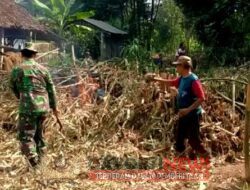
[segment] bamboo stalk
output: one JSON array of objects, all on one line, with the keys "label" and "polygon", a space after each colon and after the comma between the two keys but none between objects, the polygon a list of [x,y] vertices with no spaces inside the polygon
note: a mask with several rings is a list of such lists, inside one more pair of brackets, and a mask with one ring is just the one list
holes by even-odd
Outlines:
[{"label": "bamboo stalk", "polygon": [[61,89],[66,89],[70,87],[81,85],[81,84],[85,81],[81,80],[80,81],[74,84],[67,85],[63,86],[59,86],[56,88]]},{"label": "bamboo stalk", "polygon": [[[234,101],[220,92],[216,90],[216,93],[222,97],[224,99],[230,102]],[[236,105],[242,107],[240,108],[245,108],[246,106],[246,105],[240,102],[235,101],[235,108],[236,106]]]},{"label": "bamboo stalk", "polygon": [[205,78],[200,80],[203,82],[206,81],[212,81],[210,80],[215,81],[227,81],[236,82],[241,84],[248,85],[248,83],[247,82],[234,79],[228,78]]},{"label": "bamboo stalk", "polygon": [[244,146],[245,164],[245,172],[246,180],[249,184],[250,182],[250,78],[249,81],[247,88],[247,94],[246,111],[246,118],[245,131]]},{"label": "bamboo stalk", "polygon": [[36,60],[37,60],[52,53],[59,51],[59,48],[55,49],[51,51],[49,51],[37,57]]},{"label": "bamboo stalk", "polygon": [[235,98],[236,87],[235,82],[234,80],[232,83],[232,107],[233,117],[235,114],[235,109],[236,105],[235,100],[236,96]]},{"label": "bamboo stalk", "polygon": [[235,134],[223,128],[218,125],[215,125],[215,128],[220,129],[218,130],[223,131],[228,134],[232,136],[236,135]]}]

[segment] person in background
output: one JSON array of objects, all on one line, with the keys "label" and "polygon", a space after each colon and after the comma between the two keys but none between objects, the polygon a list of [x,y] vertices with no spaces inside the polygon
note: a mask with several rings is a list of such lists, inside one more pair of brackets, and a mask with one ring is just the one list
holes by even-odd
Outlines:
[{"label": "person in background", "polygon": [[185,42],[181,42],[178,49],[177,49],[175,57],[176,57],[176,61],[180,56],[183,56],[187,54],[186,49],[184,43]]},{"label": "person in background", "polygon": [[43,136],[43,128],[42,126],[45,119],[51,108],[56,116],[58,118],[58,113],[56,103],[56,94],[54,85],[50,74],[48,70],[43,66],[38,64],[34,59],[38,53],[35,49],[31,48],[26,48],[20,51],[23,59],[23,63],[14,68],[11,73],[10,83],[10,87],[15,95],[19,100],[19,110],[18,133],[18,137],[20,141],[21,145],[21,152],[25,155],[29,162],[32,167],[36,167],[40,162],[46,148],[45,143]]},{"label": "person in background", "polygon": [[91,55],[89,51],[86,51],[84,60],[83,61],[84,66],[87,66],[85,67],[90,68],[91,64],[92,66],[94,62]]},{"label": "person in background", "polygon": [[155,65],[157,65],[158,69],[161,70],[163,69],[163,57],[162,53],[160,53],[155,55],[152,57],[152,58],[154,62]]},{"label": "person in background", "polygon": [[163,68],[163,57],[162,53],[159,53],[159,57],[158,61],[159,69],[162,70]]}]

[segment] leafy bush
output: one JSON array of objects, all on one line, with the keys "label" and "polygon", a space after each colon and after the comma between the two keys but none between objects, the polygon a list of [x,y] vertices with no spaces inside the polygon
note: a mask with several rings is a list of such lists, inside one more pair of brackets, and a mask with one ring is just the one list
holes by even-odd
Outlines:
[{"label": "leafy bush", "polygon": [[138,39],[135,39],[125,47],[122,51],[122,56],[128,60],[128,67],[131,69],[136,67],[138,71],[140,71],[144,72],[148,70],[152,69],[152,62],[150,59],[150,53],[140,44]]}]

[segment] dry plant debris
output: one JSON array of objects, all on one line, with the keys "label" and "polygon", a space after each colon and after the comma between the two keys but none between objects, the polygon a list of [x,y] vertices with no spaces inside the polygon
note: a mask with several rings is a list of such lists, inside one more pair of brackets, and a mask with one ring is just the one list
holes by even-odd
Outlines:
[{"label": "dry plant debris", "polygon": [[[102,76],[104,82],[103,86],[108,93],[103,102],[88,104],[82,96],[72,97],[70,89],[71,85],[67,86],[57,85],[58,102],[60,113],[60,117],[64,127],[63,131],[59,132],[55,117],[51,116],[46,120],[46,127],[45,136],[48,143],[48,151],[43,163],[37,171],[32,171],[27,168],[26,160],[21,155],[16,137],[17,109],[17,101],[8,88],[8,75],[1,73],[0,100],[1,105],[0,110],[0,181],[3,189],[109,189],[121,189],[143,185],[143,188],[168,189],[174,188],[175,183],[159,183],[155,184],[145,183],[92,182],[87,179],[87,171],[92,168],[105,167],[104,158],[109,161],[111,168],[117,166],[111,164],[113,157],[120,159],[129,158],[136,158],[141,160],[156,156],[173,157],[172,147],[173,143],[172,133],[175,115],[173,111],[169,93],[159,97],[158,90],[155,84],[146,83],[143,77],[133,72],[129,72],[102,64],[95,68]],[[225,102],[208,90],[207,99],[203,106],[206,113],[201,128],[204,144],[212,149],[213,156],[224,155],[226,161],[233,162],[242,150],[243,126],[243,119],[240,113],[232,114],[231,105]],[[78,86],[85,86],[80,93],[92,88],[87,78],[81,77]],[[145,169],[154,167],[147,162],[144,167]],[[160,148],[165,151],[157,152]],[[133,162],[130,167],[133,168]]]}]

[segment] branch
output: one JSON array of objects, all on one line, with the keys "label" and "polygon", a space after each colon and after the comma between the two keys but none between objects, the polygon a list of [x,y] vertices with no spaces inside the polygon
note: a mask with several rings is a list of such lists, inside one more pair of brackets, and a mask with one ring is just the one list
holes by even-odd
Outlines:
[{"label": "branch", "polygon": [[[231,99],[220,92],[216,90],[216,93],[226,100],[227,101],[231,103],[234,101],[232,100]],[[240,102],[235,102],[238,107],[237,106],[238,109],[243,108],[245,109],[246,108],[245,104],[244,104]]]},{"label": "branch", "polygon": [[223,131],[228,134],[232,136],[236,135],[235,134],[223,128],[218,125],[215,125],[216,128],[222,131]]},{"label": "branch", "polygon": [[153,22],[154,24],[156,20],[158,15],[160,4],[161,6],[161,1],[159,0],[157,6],[156,7],[156,11],[155,16],[153,20]]},{"label": "branch", "polygon": [[39,56],[36,58],[34,59],[37,60],[43,57],[48,55],[49,54],[57,52],[59,49],[58,47],[57,49],[55,49],[51,51],[44,53],[40,56]]},{"label": "branch", "polygon": [[205,79],[200,79],[202,82],[207,81],[212,81],[210,80],[217,81],[226,81],[235,82],[245,85],[249,84],[247,82],[234,79],[228,78],[203,78]]}]

